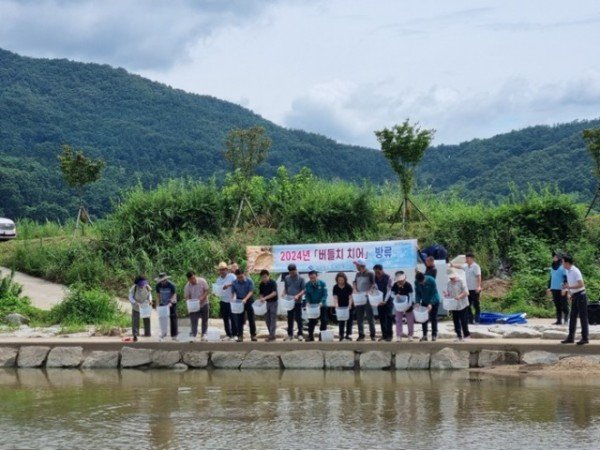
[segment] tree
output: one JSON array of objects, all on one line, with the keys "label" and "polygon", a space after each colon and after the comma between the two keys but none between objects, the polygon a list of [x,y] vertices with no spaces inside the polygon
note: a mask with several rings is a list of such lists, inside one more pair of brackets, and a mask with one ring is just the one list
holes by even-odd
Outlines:
[{"label": "tree", "polygon": [[244,205],[247,205],[258,224],[258,219],[246,195],[247,189],[258,167],[266,160],[271,143],[270,139],[265,136],[265,129],[259,126],[255,126],[247,129],[234,129],[230,131],[226,137],[224,155],[225,159],[231,164],[236,182],[240,195],[240,201],[234,225],[234,229],[238,226]]},{"label": "tree", "polygon": [[85,223],[89,221],[89,214],[84,203],[85,186],[100,180],[102,171],[105,166],[105,162],[100,159],[91,159],[85,156],[82,151],[74,151],[73,148],[67,145],[63,145],[63,153],[58,157],[63,178],[68,185],[75,190],[80,205],[75,226],[75,232],[80,222]]},{"label": "tree", "polygon": [[411,125],[408,118],[400,125],[395,125],[391,129],[385,128],[379,131],[374,132],[381,146],[382,152],[399,178],[403,200],[398,211],[402,210],[402,219],[404,226],[407,220],[409,203],[419,210],[410,199],[410,194],[414,185],[414,171],[423,158],[426,151],[429,147],[433,138],[435,131],[434,129],[421,129],[418,123]]},{"label": "tree", "polygon": [[594,174],[599,182],[597,187],[596,192],[588,210],[585,217],[587,217],[593,208],[594,205],[600,194],[600,127],[595,129],[589,129],[583,130],[583,137],[586,142],[587,149],[591,155],[594,162],[595,163]]}]

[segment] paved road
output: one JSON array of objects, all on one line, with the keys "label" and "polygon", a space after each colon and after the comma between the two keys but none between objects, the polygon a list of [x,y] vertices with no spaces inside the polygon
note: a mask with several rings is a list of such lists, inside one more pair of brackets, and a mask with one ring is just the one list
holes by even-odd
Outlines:
[{"label": "paved road", "polygon": [[[23,286],[23,294],[27,296],[31,299],[34,306],[43,309],[48,310],[64,298],[66,291],[66,287],[60,284],[54,283],[19,272],[15,272],[14,277],[14,281]],[[0,273],[5,276],[10,274],[10,269],[4,267],[0,267]]]}]

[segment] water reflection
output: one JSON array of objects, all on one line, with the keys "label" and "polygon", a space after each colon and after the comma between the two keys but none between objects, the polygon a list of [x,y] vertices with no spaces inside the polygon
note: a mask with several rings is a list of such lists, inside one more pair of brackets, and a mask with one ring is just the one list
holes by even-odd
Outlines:
[{"label": "water reflection", "polygon": [[143,448],[232,448],[236,447],[287,448],[341,447],[416,448],[518,448],[595,447],[600,430],[600,383],[568,378],[503,378],[465,372],[435,372],[405,371],[401,372],[285,371],[191,371],[185,372],[122,370],[91,371],[22,369],[0,371],[0,430],[5,440],[15,447],[74,448],[107,448],[139,446]]}]

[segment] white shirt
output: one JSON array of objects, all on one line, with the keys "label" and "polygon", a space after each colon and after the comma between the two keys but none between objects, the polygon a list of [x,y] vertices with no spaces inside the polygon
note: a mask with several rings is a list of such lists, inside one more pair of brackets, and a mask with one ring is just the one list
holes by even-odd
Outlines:
[{"label": "white shirt", "polygon": [[[572,286],[577,285],[579,281],[583,281],[582,275],[580,271],[577,267],[573,265],[570,270],[566,270],[567,276],[567,285]],[[569,289],[570,293],[573,294],[584,291],[586,289],[583,287],[575,289]]]},{"label": "white shirt", "polygon": [[236,275],[229,273],[224,277],[219,276],[216,281],[216,284],[220,286],[230,285],[229,289],[224,289],[222,294],[220,297],[221,301],[226,303],[230,303],[233,294],[232,292],[231,285],[236,279]]},{"label": "white shirt", "polygon": [[475,262],[469,266],[468,264],[464,264],[463,268],[465,272],[466,278],[467,288],[469,291],[473,291],[477,289],[479,285],[477,278],[481,276],[481,269],[479,265]]}]

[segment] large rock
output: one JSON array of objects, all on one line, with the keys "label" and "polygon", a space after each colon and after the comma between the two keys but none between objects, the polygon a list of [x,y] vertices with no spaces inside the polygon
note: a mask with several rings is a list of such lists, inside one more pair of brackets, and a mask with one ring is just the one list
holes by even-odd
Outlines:
[{"label": "large rock", "polygon": [[400,353],[397,353],[395,357],[395,366],[397,370],[425,370],[429,369],[430,365],[430,361],[431,357],[429,353],[415,353],[404,352]]},{"label": "large rock", "polygon": [[109,368],[111,369],[118,368],[120,355],[118,351],[93,351],[88,355],[86,356],[82,364],[82,368],[87,369],[98,369]]},{"label": "large rock", "polygon": [[392,360],[392,356],[391,352],[385,351],[368,351],[360,355],[360,368],[368,370],[387,369],[391,367]]},{"label": "large rock", "polygon": [[0,347],[0,367],[15,367],[18,353],[18,349],[10,347]]},{"label": "large rock", "polygon": [[325,369],[354,369],[355,365],[355,355],[354,351],[325,351]]},{"label": "large rock", "polygon": [[544,339],[561,341],[567,338],[568,334],[566,331],[554,330],[547,330],[542,333],[542,334],[541,338]]},{"label": "large rock", "polygon": [[324,353],[320,350],[297,350],[281,354],[281,358],[284,368],[289,369],[322,369],[324,366]]},{"label": "large rock", "polygon": [[559,359],[559,355],[557,354],[544,351],[531,351],[525,353],[522,358],[522,362],[525,364],[551,364],[556,363]]},{"label": "large rock", "polygon": [[121,368],[132,368],[146,366],[151,364],[153,351],[151,349],[137,348],[127,347],[123,347],[121,351]]},{"label": "large rock", "polygon": [[483,329],[479,329],[475,330],[469,330],[470,332],[470,337],[473,339],[490,339],[501,338],[502,336],[500,334]]},{"label": "large rock", "polygon": [[470,353],[467,351],[456,350],[446,347],[435,353],[431,357],[430,369],[468,369],[470,366]]},{"label": "large rock", "polygon": [[83,358],[83,347],[54,347],[49,353],[47,358],[46,365],[47,368],[75,368],[80,366]]},{"label": "large rock", "polygon": [[509,329],[504,333],[503,338],[510,339],[530,339],[541,338],[542,333],[536,330],[523,327],[517,327],[519,328]]},{"label": "large rock", "polygon": [[274,352],[267,352],[256,350],[251,350],[245,357],[240,368],[245,369],[280,369],[280,363],[279,354]]},{"label": "large rock", "polygon": [[484,349],[479,352],[477,367],[488,367],[500,365],[517,364],[519,363],[519,353],[511,351],[489,350]]},{"label": "large rock", "polygon": [[21,314],[17,313],[12,313],[5,316],[4,319],[7,324],[16,326],[28,324],[31,320],[29,318]]},{"label": "large rock", "polygon": [[50,347],[44,346],[28,346],[20,348],[18,357],[17,362],[18,367],[22,368],[26,368],[41,367],[46,359],[47,356],[50,350]]},{"label": "large rock", "polygon": [[152,353],[152,367],[161,368],[169,368],[180,362],[181,358],[181,355],[179,351],[163,350],[157,350]]},{"label": "large rock", "polygon": [[210,353],[206,351],[192,351],[188,352],[184,352],[183,357],[183,363],[190,367],[195,368],[207,368],[208,366]]},{"label": "large rock", "polygon": [[246,355],[246,352],[234,352],[218,351],[211,354],[211,360],[212,364],[215,368],[222,369],[239,369]]}]

